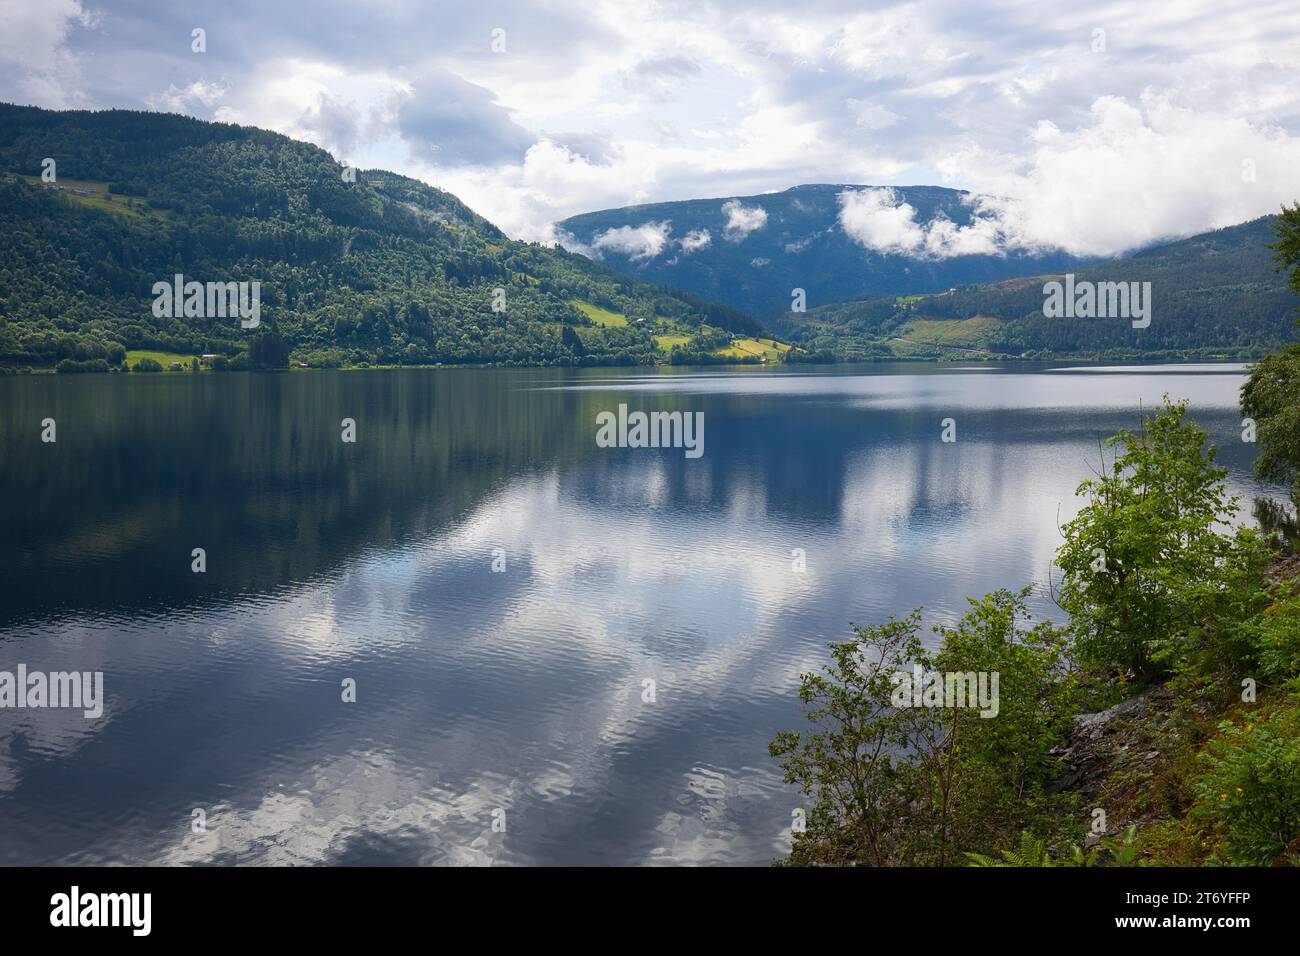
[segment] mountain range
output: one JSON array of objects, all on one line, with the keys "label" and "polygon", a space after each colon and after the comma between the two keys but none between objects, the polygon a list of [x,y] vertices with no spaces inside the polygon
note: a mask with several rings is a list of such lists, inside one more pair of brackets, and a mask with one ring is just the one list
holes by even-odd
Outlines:
[{"label": "mountain range", "polygon": [[1075,282],[1151,283],[1151,323],[1140,329],[1124,318],[1047,318],[1044,314],[1044,285],[1063,277],[1050,275],[1011,279],[929,295],[869,297],[815,307],[802,314],[788,312],[770,322],[777,334],[807,349],[828,351],[843,360],[889,357],[928,358],[985,356],[992,357],[1182,360],[1252,359],[1295,340],[1300,297],[1288,289],[1284,275],[1277,271],[1269,244],[1275,241],[1274,215],[1148,249],[1126,257],[1079,267],[1074,271]]},{"label": "mountain range", "polygon": [[[770,194],[634,206],[574,216],[557,224],[561,242],[630,276],[681,288],[753,313],[781,338],[824,359],[987,357],[1146,359],[1254,358],[1295,339],[1295,320],[1300,302],[1275,267],[1272,250],[1274,216],[1150,247],[1115,259],[1081,258],[1058,251],[1032,252],[1005,242],[980,196],[933,186],[891,187],[825,184],[800,186]],[[1152,282],[1154,316],[1151,326],[1137,330],[1125,321],[1048,319],[1043,315],[1044,285],[1068,273],[1091,282]]]},{"label": "mountain range", "polygon": [[[389,171],[348,169],[319,147],[263,130],[152,112],[47,110],[0,104],[0,223],[7,249],[0,267],[0,369],[53,368],[71,372],[151,366],[142,355],[188,367],[201,355],[216,367],[474,364],[517,365],[748,363],[805,360],[974,357],[1087,358],[1250,358],[1294,338],[1298,300],[1272,266],[1270,217],[1105,261],[1003,247],[979,196],[941,187],[800,186],[772,194],[638,206],[575,216],[558,224],[561,246],[514,241],[450,193]],[[1043,284],[1065,271],[1084,279],[1152,282],[1155,312],[1150,326],[1139,330],[1122,321],[1048,319],[1042,314]],[[174,283],[247,283],[261,290],[257,328],[209,309],[154,310],[155,286]]]},{"label": "mountain range", "polygon": [[[603,261],[625,274],[724,302],[763,319],[790,311],[793,289],[803,289],[808,308],[853,298],[942,292],[954,287],[1061,271],[1089,261],[1058,251],[1007,250],[999,243],[993,218],[981,214],[980,197],[961,190],[930,186],[884,187],[815,183],[768,194],[641,205],[581,214],[556,224],[561,244]],[[872,221],[871,212],[885,212],[886,234]]]}]

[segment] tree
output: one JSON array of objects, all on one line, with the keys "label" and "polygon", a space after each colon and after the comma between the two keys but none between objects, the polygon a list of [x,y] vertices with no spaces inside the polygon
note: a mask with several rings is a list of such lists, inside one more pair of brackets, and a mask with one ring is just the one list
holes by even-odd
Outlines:
[{"label": "tree", "polygon": [[[1241,391],[1242,410],[1247,417],[1254,420],[1259,451],[1255,467],[1257,476],[1266,480],[1290,482],[1293,499],[1300,503],[1300,345],[1292,344],[1258,362]],[[1274,226],[1277,241],[1271,244],[1279,272],[1289,269],[1288,287],[1300,294],[1300,201],[1290,207],[1284,207]]]},{"label": "tree", "polygon": [[1294,292],[1300,295],[1300,202],[1296,202],[1290,207],[1283,205],[1279,217],[1274,224],[1277,241],[1268,247],[1274,251],[1278,271],[1291,270],[1288,279],[1288,286]]},{"label": "tree", "polygon": [[1242,409],[1247,418],[1253,420],[1259,451],[1255,465],[1255,473],[1260,479],[1290,483],[1292,499],[1300,503],[1300,345],[1293,344],[1263,359],[1255,365],[1241,391]]},{"label": "tree", "polygon": [[781,760],[785,782],[797,784],[814,802],[803,833],[796,834],[791,863],[813,863],[885,865],[898,861],[902,836],[896,823],[906,816],[910,792],[894,754],[909,747],[913,730],[908,727],[910,712],[891,707],[892,673],[905,670],[923,654],[916,632],[919,626],[919,612],[904,618],[865,628],[854,626],[854,639],[830,644],[832,661],[822,674],[801,674],[799,695],[808,719],[817,728],[810,733],[780,732],[770,745],[770,754]]},{"label": "tree", "polygon": [[[963,859],[962,851],[971,846],[989,846],[1013,832],[1018,809],[1036,804],[1055,769],[1048,750],[1063,737],[1073,709],[1074,685],[1067,668],[1065,632],[1045,622],[1027,628],[1026,589],[1019,592],[998,591],[970,601],[970,611],[953,627],[935,627],[941,643],[937,653],[926,652],[917,636],[919,612],[875,626],[854,628],[853,640],[831,644],[832,662],[821,674],[801,674],[800,696],[813,729],[807,733],[783,732],[770,744],[770,753],[781,761],[786,779],[815,800],[803,833],[796,833],[790,864],[950,865]],[[919,669],[948,678],[981,675],[992,692],[992,710],[982,711],[944,700],[899,699],[897,691]]]},{"label": "tree", "polygon": [[586,349],[581,338],[576,331],[569,325],[562,326],[561,337],[561,344],[565,347],[572,351],[574,355],[579,356],[586,354]]},{"label": "tree", "polygon": [[248,352],[249,363],[252,368],[261,369],[279,369],[288,368],[289,346],[277,331],[265,329],[258,333],[250,340]]},{"label": "tree", "polygon": [[1080,484],[1076,493],[1089,499],[1077,516],[1063,527],[1064,541],[1055,560],[1063,574],[1057,602],[1071,615],[1081,659],[1100,670],[1125,671],[1144,679],[1158,678],[1185,661],[1193,650],[1191,639],[1218,614],[1228,614],[1240,588],[1258,585],[1264,558],[1263,546],[1254,531],[1219,532],[1239,511],[1237,499],[1226,494],[1225,469],[1214,467],[1215,452],[1200,429],[1186,419],[1187,401],[1171,403],[1167,397],[1155,416],[1145,418],[1139,433],[1125,431],[1107,440],[1104,447],[1120,449],[1109,468]]}]

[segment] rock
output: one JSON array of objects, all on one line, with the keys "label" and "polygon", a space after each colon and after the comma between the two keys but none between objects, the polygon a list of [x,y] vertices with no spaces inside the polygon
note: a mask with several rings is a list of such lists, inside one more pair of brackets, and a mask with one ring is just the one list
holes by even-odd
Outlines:
[{"label": "rock", "polygon": [[1147,691],[1103,711],[1090,714],[1077,715],[1074,719],[1073,739],[1096,740],[1107,732],[1107,728],[1117,719],[1132,719],[1146,712],[1148,697],[1152,691]]}]

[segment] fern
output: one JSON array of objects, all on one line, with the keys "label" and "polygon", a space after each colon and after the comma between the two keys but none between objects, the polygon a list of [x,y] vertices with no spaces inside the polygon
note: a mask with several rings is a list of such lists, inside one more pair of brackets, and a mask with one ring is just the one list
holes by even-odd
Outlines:
[{"label": "fern", "polygon": [[1071,866],[1088,867],[1097,865],[1100,852],[1104,849],[1112,854],[1112,866],[1147,866],[1147,861],[1139,860],[1136,839],[1136,825],[1130,824],[1118,838],[1104,838],[1100,845],[1086,852],[1076,845],[1071,846],[1068,860],[1053,861],[1048,853],[1044,842],[1035,838],[1027,831],[1022,831],[1019,850],[1000,850],[1001,859],[977,853],[965,852],[969,867],[1040,867]]},{"label": "fern", "polygon": [[1027,831],[1022,831],[1019,850],[1001,850],[1002,861],[985,855],[969,852],[965,854],[970,861],[969,866],[1017,867],[1051,867],[1057,865],[1050,857],[1043,841],[1036,838]]}]

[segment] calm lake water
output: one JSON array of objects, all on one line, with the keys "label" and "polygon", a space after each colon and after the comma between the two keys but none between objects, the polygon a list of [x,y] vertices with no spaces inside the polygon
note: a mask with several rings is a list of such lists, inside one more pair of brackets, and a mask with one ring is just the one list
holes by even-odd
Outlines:
[{"label": "calm lake water", "polygon": [[[927,624],[955,620],[968,594],[1047,580],[1060,522],[1075,513],[1074,488],[1098,461],[1098,443],[1168,394],[1191,399],[1193,417],[1212,434],[1249,511],[1253,446],[1242,443],[1237,405],[1242,366],[1100,368],[885,366],[796,371],[460,370],[0,378],[0,670],[102,670],[107,701],[97,721],[70,710],[0,709],[0,864],[101,863],[222,864],[763,864],[784,852],[796,797],[765,749],[776,731],[801,727],[797,674],[823,665],[826,645],[861,624],[924,605]],[[596,415],[618,408],[704,412],[704,452],[596,447]],[[42,419],[56,419],[57,442],[41,443]],[[955,419],[957,442],[940,442],[943,418]],[[207,572],[191,572],[192,549],[205,548]],[[356,443],[341,441],[341,419],[356,420]],[[341,700],[346,679],[356,681],[356,702]],[[792,571],[793,550],[805,552],[806,572]],[[206,813],[206,832],[193,832],[194,811]]]}]

